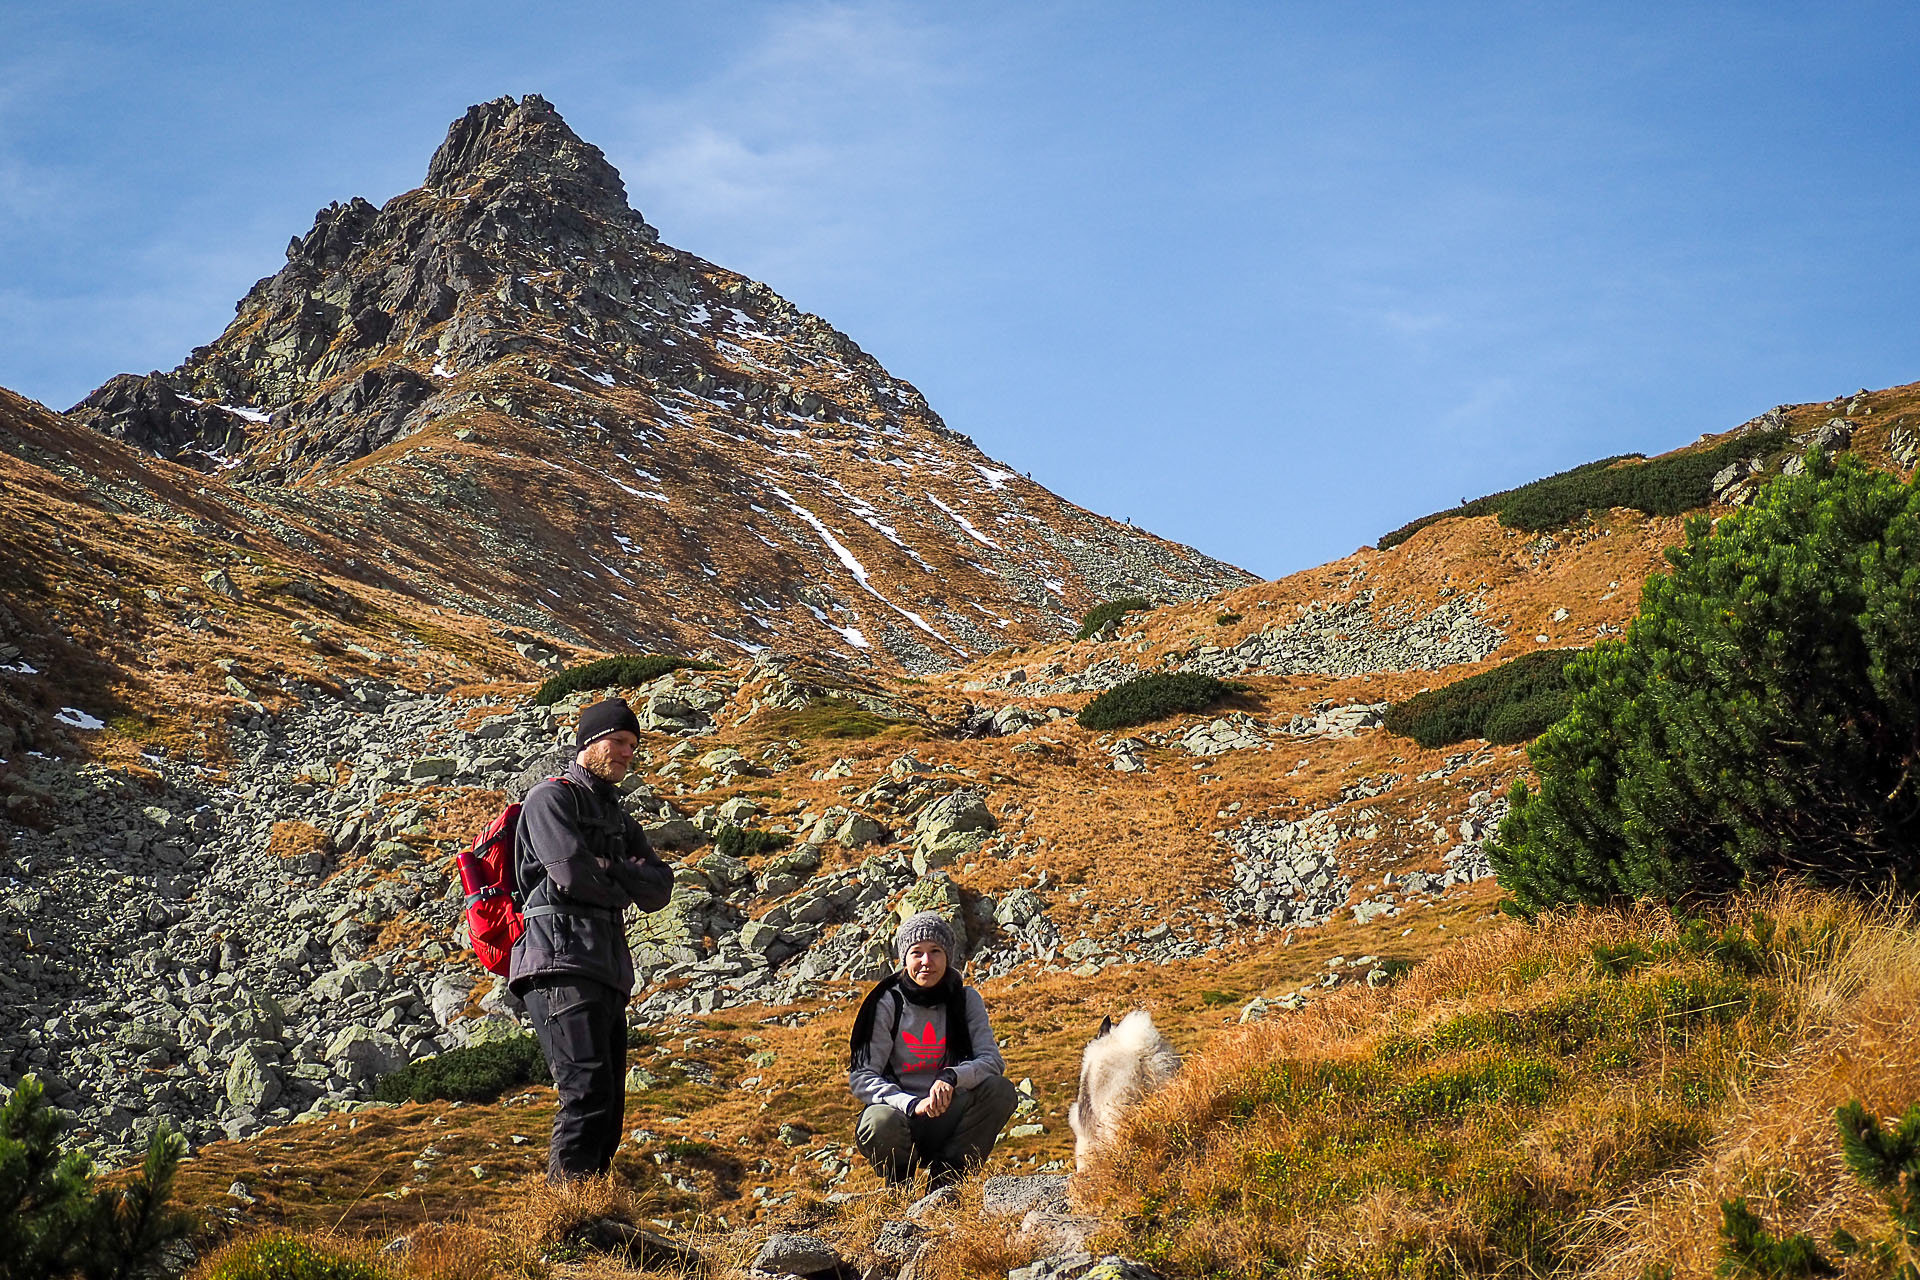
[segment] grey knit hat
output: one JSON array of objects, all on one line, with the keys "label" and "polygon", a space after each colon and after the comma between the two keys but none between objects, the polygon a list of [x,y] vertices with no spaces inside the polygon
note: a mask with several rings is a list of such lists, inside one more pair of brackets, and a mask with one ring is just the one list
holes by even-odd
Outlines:
[{"label": "grey knit hat", "polygon": [[895,959],[903,960],[908,950],[917,943],[930,942],[940,946],[946,954],[950,965],[957,967],[959,960],[957,940],[953,929],[946,919],[935,911],[922,911],[910,917],[899,927],[894,940]]}]

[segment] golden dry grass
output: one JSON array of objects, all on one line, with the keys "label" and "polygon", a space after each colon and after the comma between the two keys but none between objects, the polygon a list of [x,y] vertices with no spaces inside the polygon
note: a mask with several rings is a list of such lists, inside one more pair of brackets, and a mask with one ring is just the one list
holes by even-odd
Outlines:
[{"label": "golden dry grass", "polygon": [[1078,1182],[1080,1200],[1125,1222],[1127,1245],[1184,1275],[1277,1268],[1308,1274],[1530,1274],[1545,1270],[1629,1278],[1658,1263],[1683,1276],[1709,1274],[1718,1258],[1719,1200],[1746,1193],[1775,1226],[1825,1235],[1837,1224],[1868,1235],[1876,1206],[1841,1168],[1832,1108],[1854,1096],[1885,1116],[1920,1098],[1920,1073],[1910,1049],[1920,1017],[1920,935],[1912,909],[1789,890],[1739,905],[1703,929],[1656,910],[1572,912],[1479,935],[1439,952],[1391,993],[1357,993],[1225,1038],[1133,1117],[1116,1147]]},{"label": "golden dry grass", "polygon": [[1883,1233],[1885,1219],[1877,1200],[1845,1167],[1832,1114],[1852,1098],[1884,1120],[1920,1100],[1920,947],[1913,906],[1877,908],[1848,911],[1831,955],[1804,962],[1788,975],[1796,1015],[1790,1046],[1726,1115],[1719,1133],[1700,1160],[1665,1183],[1655,1184],[1594,1214],[1588,1226],[1599,1243],[1596,1276],[1638,1277],[1648,1263],[1672,1264],[1679,1275],[1705,1274],[1715,1262],[1720,1201],[1742,1194],[1770,1224],[1827,1239],[1835,1227],[1846,1227],[1864,1238]]}]

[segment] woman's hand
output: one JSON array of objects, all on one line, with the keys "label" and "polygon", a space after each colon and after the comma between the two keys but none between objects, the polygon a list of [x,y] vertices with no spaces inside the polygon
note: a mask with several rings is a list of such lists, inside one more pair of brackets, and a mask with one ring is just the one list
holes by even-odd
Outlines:
[{"label": "woman's hand", "polygon": [[935,1080],[928,1095],[917,1104],[917,1114],[927,1118],[936,1118],[943,1114],[951,1104],[954,1094],[954,1085],[944,1080]]}]

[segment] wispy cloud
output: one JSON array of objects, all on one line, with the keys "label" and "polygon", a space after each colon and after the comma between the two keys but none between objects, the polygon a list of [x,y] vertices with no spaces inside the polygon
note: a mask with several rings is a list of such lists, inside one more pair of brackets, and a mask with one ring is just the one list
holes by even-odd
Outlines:
[{"label": "wispy cloud", "polygon": [[56,86],[66,59],[58,49],[33,59],[13,58],[0,63],[0,244],[16,225],[46,221],[71,193],[71,182],[55,167],[29,159],[24,147],[31,135],[30,120],[35,102]]},{"label": "wispy cloud", "polygon": [[[625,137],[610,139],[606,149],[625,175],[635,204],[679,243],[716,242],[736,251],[735,266],[796,265],[830,244],[850,242],[860,222],[846,213],[911,178],[928,151],[916,141],[921,130],[934,127],[935,106],[961,82],[941,27],[915,24],[905,10],[887,4],[839,4],[779,12],[708,73],[677,92],[643,99],[628,110]],[[737,261],[742,246],[754,246],[757,263]]]},{"label": "wispy cloud", "polygon": [[1496,375],[1476,379],[1466,388],[1466,394],[1438,415],[1437,425],[1451,434],[1480,429],[1487,420],[1512,406],[1518,394],[1518,387],[1512,376]]}]

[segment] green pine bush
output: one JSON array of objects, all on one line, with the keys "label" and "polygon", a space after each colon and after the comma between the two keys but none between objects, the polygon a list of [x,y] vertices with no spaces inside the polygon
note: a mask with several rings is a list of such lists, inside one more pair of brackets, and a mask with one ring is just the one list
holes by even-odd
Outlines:
[{"label": "green pine bush", "polygon": [[68,1116],[46,1103],[41,1081],[29,1074],[15,1087],[0,1110],[0,1275],[12,1280],[64,1280],[75,1275],[90,1280],[121,1280],[151,1270],[165,1247],[186,1236],[192,1224],[169,1204],[175,1174],[187,1147],[182,1137],[164,1125],[153,1134],[141,1170],[121,1183],[104,1186],[95,1180],[91,1161],[83,1152],[59,1147]]},{"label": "green pine bush", "polygon": [[1722,1202],[1722,1257],[1715,1274],[1730,1280],[1793,1280],[1834,1274],[1834,1267],[1818,1250],[1811,1237],[1803,1233],[1776,1235],[1767,1231],[1742,1197]]},{"label": "green pine bush", "polygon": [[1642,458],[1640,454],[1624,454],[1596,460],[1517,488],[1493,493],[1446,510],[1421,517],[1383,536],[1377,543],[1377,548],[1384,551],[1405,541],[1419,531],[1443,519],[1498,514],[1503,504],[1536,487],[1552,487],[1573,482],[1579,477],[1608,469],[1616,464]]},{"label": "green pine bush", "polygon": [[1511,811],[1490,850],[1494,870],[1519,909],[1528,913],[1564,903],[1719,894],[1781,874],[1800,874],[1825,883],[1876,888],[1920,874],[1920,490],[1844,455],[1836,468],[1818,459],[1805,475],[1777,481],[1714,530],[1703,516],[1689,522],[1686,545],[1668,552],[1673,571],[1647,580],[1638,617],[1623,641],[1605,642],[1568,663],[1573,708],[1529,748],[1538,789],[1516,784]]},{"label": "green pine bush", "polygon": [[1571,689],[1564,674],[1565,663],[1579,650],[1547,649],[1525,653],[1498,667],[1390,705],[1383,722],[1389,732],[1413,738],[1424,748],[1433,749],[1478,737],[1498,744],[1529,740],[1566,714],[1571,704]]},{"label": "green pine bush", "polygon": [[1078,713],[1077,721],[1082,727],[1096,731],[1130,727],[1148,723],[1177,713],[1203,711],[1225,698],[1246,688],[1244,684],[1223,681],[1210,676],[1188,673],[1152,673],[1129,680],[1097,696]]},{"label": "green pine bush", "polygon": [[723,855],[739,858],[751,857],[761,853],[783,848],[792,843],[792,837],[788,834],[732,825],[722,827],[715,841],[717,851]]},{"label": "green pine bush", "polygon": [[[1911,1259],[1920,1254],[1920,1104],[1911,1105],[1898,1121],[1886,1128],[1855,1098],[1835,1111],[1844,1160],[1852,1174],[1880,1194],[1889,1216],[1888,1230],[1878,1238],[1863,1240],[1844,1228],[1833,1232],[1833,1246],[1841,1255],[1864,1263],[1857,1274],[1887,1277],[1891,1280],[1920,1280],[1920,1267]],[[1820,1253],[1812,1237],[1804,1233],[1777,1235],[1766,1231],[1743,1197],[1722,1202],[1722,1258],[1716,1273],[1731,1280],[1790,1280],[1836,1273],[1833,1264]]]},{"label": "green pine bush", "polygon": [[634,654],[604,658],[569,668],[545,680],[533,696],[534,705],[550,705],[573,692],[618,687],[633,687],[647,683],[661,676],[680,669],[715,670],[715,664],[677,656],[652,654]]},{"label": "green pine bush", "polygon": [[531,1034],[522,1034],[499,1040],[472,1045],[417,1060],[378,1079],[375,1089],[375,1099],[387,1102],[418,1102],[439,1101],[488,1102],[517,1086],[548,1083],[550,1077],[538,1043]]},{"label": "green pine bush", "polygon": [[1707,506],[1711,500],[1711,480],[1718,471],[1738,459],[1776,453],[1788,443],[1788,431],[1778,428],[1729,439],[1711,449],[1673,454],[1645,461],[1636,453],[1603,459],[1416,520],[1384,536],[1377,545],[1382,551],[1398,544],[1428,525],[1448,517],[1496,514],[1502,526],[1533,533],[1562,528],[1592,512],[1615,507],[1631,508],[1650,515],[1676,515]]},{"label": "green pine bush", "polygon": [[1110,600],[1094,607],[1083,618],[1075,639],[1086,639],[1110,622],[1120,619],[1130,613],[1148,610],[1152,607],[1151,602],[1142,597],[1132,596]]},{"label": "green pine bush", "polygon": [[1901,1254],[1910,1259],[1920,1257],[1920,1103],[1912,1104],[1895,1124],[1885,1130],[1856,1098],[1836,1111],[1845,1162],[1859,1179],[1880,1194],[1890,1218],[1890,1239],[1862,1242],[1843,1230],[1835,1233],[1835,1248],[1849,1257],[1869,1257],[1882,1264],[1882,1270],[1900,1280],[1920,1280],[1920,1268],[1912,1261],[1896,1263]]},{"label": "green pine bush", "polygon": [[392,1280],[394,1272],[354,1255],[317,1245],[312,1241],[279,1231],[239,1243],[222,1251],[203,1273],[203,1280]]}]

